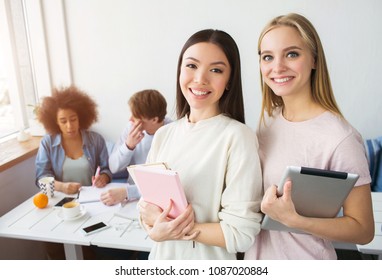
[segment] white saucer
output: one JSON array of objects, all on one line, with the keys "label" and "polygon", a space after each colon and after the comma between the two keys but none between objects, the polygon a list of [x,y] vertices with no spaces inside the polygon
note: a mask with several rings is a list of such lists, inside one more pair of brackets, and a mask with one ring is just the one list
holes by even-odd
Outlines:
[{"label": "white saucer", "polygon": [[62,210],[58,211],[58,214],[57,214],[59,218],[65,221],[70,221],[78,219],[82,217],[87,213],[85,208],[82,204],[81,207],[81,209],[79,214],[76,216],[69,218],[65,218],[63,215]]}]

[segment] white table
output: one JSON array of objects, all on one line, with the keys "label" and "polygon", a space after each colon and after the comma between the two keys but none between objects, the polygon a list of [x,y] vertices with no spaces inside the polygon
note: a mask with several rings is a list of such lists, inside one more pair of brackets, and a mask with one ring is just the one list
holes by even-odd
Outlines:
[{"label": "white table", "polygon": [[[58,214],[59,209],[54,209],[53,205],[66,195],[55,191],[55,197],[51,199],[47,208],[41,209],[36,208],[33,203],[31,198],[4,215],[0,219],[0,236],[3,237],[61,243],[64,244],[66,259],[83,259],[81,246],[88,246],[93,245],[101,247],[114,248],[149,252],[154,243],[138,225],[139,222],[117,216],[120,208],[103,206],[102,203],[92,203],[84,204],[88,213],[77,220],[71,221],[63,221]],[[361,253],[378,255],[378,258],[382,260],[382,192],[376,193],[372,193],[375,227],[375,237],[371,242],[365,245],[356,245],[354,249],[358,249]],[[100,221],[107,221],[111,226],[111,228],[89,236],[85,236],[79,231],[83,227]],[[129,202],[125,207],[132,207]],[[341,248],[341,244],[335,247]]]},{"label": "white table", "polygon": [[[77,220],[69,221],[65,221],[61,219],[59,213],[60,209],[56,209],[52,206],[65,196],[63,193],[55,192],[54,198],[50,199],[48,207],[41,209],[36,208],[33,203],[33,197],[29,199],[1,217],[0,218],[0,237],[6,237],[60,243],[64,244],[66,259],[83,259],[81,246],[88,246],[93,245],[104,247],[144,251],[149,251],[154,243],[139,226],[138,222],[116,216],[120,209],[120,206],[114,207],[108,207],[99,202],[93,203],[83,204],[87,211],[85,215]],[[110,228],[98,233],[87,236],[83,235],[80,230],[83,227],[100,221],[108,222],[111,226]]]},{"label": "white table", "polygon": [[378,255],[378,259],[382,261],[382,192],[372,192],[372,199],[374,216],[375,226],[375,235],[373,240],[369,243],[365,245],[357,245],[357,248],[360,252],[368,254],[373,254]]}]

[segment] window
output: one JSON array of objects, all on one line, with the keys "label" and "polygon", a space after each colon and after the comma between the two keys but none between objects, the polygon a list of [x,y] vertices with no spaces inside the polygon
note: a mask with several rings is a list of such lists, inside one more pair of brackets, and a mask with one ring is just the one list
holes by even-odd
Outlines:
[{"label": "window", "polygon": [[[4,52],[1,48],[0,53],[0,138],[1,138],[7,135],[15,132],[16,125],[11,104],[10,105],[10,100],[8,88],[8,80],[7,76],[5,69],[5,65]],[[2,38],[0,38],[0,42],[4,42]]]},{"label": "window", "polygon": [[33,107],[37,100],[33,74],[33,66],[31,57],[25,5],[23,0],[9,0],[5,1],[0,1],[0,141],[8,136],[28,127],[28,119],[33,118]]}]

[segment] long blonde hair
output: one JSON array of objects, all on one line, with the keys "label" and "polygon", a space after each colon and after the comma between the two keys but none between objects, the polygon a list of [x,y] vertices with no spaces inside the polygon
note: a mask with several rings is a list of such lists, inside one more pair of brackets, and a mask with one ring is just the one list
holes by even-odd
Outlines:
[{"label": "long blonde hair", "polygon": [[[260,47],[263,37],[270,31],[279,26],[288,26],[296,29],[310,50],[315,61],[316,68],[311,71],[311,87],[313,100],[319,104],[324,108],[343,118],[343,116],[335,100],[328,71],[324,51],[319,36],[311,22],[303,16],[295,13],[290,13],[290,14],[279,16],[271,20],[265,27],[259,37],[258,44],[258,52],[260,56],[261,51]],[[278,107],[283,107],[284,105],[283,99],[275,94],[272,90],[263,80],[261,70],[260,73],[260,77],[262,93],[262,107],[260,119],[260,122],[264,121],[265,110],[269,116],[273,116],[273,111]]]}]

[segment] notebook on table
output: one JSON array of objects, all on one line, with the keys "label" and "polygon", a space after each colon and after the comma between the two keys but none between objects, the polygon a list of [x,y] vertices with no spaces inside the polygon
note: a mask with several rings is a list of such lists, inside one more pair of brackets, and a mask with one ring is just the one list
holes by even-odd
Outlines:
[{"label": "notebook on table", "polygon": [[122,183],[110,182],[112,183],[108,183],[105,187],[100,188],[92,186],[82,186],[79,193],[78,194],[78,201],[81,203],[85,203],[100,202],[101,200],[101,194],[106,191],[113,188],[126,188],[127,183]]},{"label": "notebook on table", "polygon": [[[333,218],[338,214],[345,200],[359,178],[359,175],[350,173],[326,170],[313,168],[292,166],[287,166],[283,176],[278,187],[278,193],[282,196],[284,183],[288,180],[292,180],[292,199],[296,209],[297,213],[306,217],[327,218]],[[262,229],[271,230],[286,231],[298,233],[305,233],[302,231],[288,227],[276,221],[265,215],[262,222]]]}]

